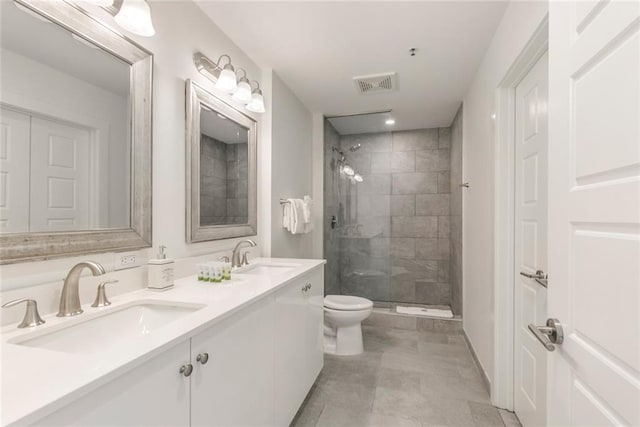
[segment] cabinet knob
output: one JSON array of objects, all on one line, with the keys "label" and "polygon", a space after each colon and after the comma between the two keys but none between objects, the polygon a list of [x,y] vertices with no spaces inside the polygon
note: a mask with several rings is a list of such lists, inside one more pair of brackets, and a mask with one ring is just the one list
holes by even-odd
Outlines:
[{"label": "cabinet knob", "polygon": [[204,365],[208,362],[209,357],[208,353],[204,352],[197,355],[196,360],[198,362]]},{"label": "cabinet knob", "polygon": [[185,377],[189,377],[191,374],[193,370],[193,366],[190,364],[186,364],[181,366],[179,372],[185,376]]}]

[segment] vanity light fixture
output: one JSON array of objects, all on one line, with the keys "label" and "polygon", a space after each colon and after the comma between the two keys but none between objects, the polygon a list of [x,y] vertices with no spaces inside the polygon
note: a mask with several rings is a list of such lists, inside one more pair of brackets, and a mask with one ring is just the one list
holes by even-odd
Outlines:
[{"label": "vanity light fixture", "polygon": [[255,82],[257,87],[253,90],[252,94],[252,98],[248,105],[246,106],[247,110],[256,113],[265,113],[264,99],[258,81],[252,81]]},{"label": "vanity light fixture", "polygon": [[356,173],[353,178],[356,182],[360,183],[364,181],[363,177],[359,174]]},{"label": "vanity light fixture", "polygon": [[[250,81],[244,69],[238,69],[238,73],[242,72],[242,76],[238,78],[234,68],[231,63],[231,58],[225,54],[220,56],[216,63],[203,54],[199,52],[194,54],[194,64],[199,72],[215,83],[216,88],[226,93],[233,94],[232,99],[240,103],[247,104],[246,109],[251,112],[256,113],[265,113],[264,99],[258,81]],[[222,67],[220,64],[224,57],[229,62]],[[256,88],[252,89],[251,83],[256,83]]]},{"label": "vanity light fixture", "polygon": [[115,15],[115,20],[117,24],[126,30],[141,36],[150,37],[156,33],[153,25],[149,6],[145,0],[123,0],[119,10]]},{"label": "vanity light fixture", "polygon": [[237,101],[246,104],[252,101],[252,91],[250,83],[246,75],[246,70],[239,68],[238,73],[242,71],[244,75],[238,79],[237,84],[237,88],[235,92],[231,98]]}]

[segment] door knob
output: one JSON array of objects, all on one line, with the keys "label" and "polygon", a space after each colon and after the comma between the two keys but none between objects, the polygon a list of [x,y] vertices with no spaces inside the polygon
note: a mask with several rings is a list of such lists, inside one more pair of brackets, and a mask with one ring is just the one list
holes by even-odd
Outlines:
[{"label": "door knob", "polygon": [[193,370],[193,366],[190,364],[186,364],[181,366],[179,372],[185,376],[185,377],[189,377],[191,374]]},{"label": "door knob", "polygon": [[197,354],[196,361],[202,364],[203,365],[207,363],[209,358],[209,357],[208,353],[204,352],[204,353]]},{"label": "door knob", "polygon": [[548,282],[548,275],[542,270],[537,270],[534,275],[526,272],[520,272],[520,276],[521,275],[525,277],[534,279],[535,281],[544,287],[547,288]]},{"label": "door knob", "polygon": [[555,351],[555,344],[562,344],[564,337],[562,325],[558,319],[549,318],[546,323],[546,326],[536,326],[532,324],[528,324],[528,328],[533,334],[542,344],[548,351]]}]

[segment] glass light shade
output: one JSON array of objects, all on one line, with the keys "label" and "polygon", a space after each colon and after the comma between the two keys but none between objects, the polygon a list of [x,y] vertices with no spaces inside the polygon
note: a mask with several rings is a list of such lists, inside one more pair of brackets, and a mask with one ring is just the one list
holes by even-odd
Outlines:
[{"label": "glass light shade", "polygon": [[124,0],[124,1],[118,13],[116,14],[115,19],[116,23],[126,30],[138,35],[149,37],[155,35],[155,30],[152,23],[150,9],[145,0]]},{"label": "glass light shade", "polygon": [[349,176],[353,176],[355,175],[355,171],[354,170],[350,165],[346,164],[344,164],[342,168],[342,170],[345,174]]},{"label": "glass light shade", "polygon": [[363,177],[359,174],[355,174],[353,178],[355,181],[360,183],[364,181]]},{"label": "glass light shade", "polygon": [[221,72],[216,83],[216,88],[222,91],[230,94],[235,92],[237,85],[236,74],[232,67],[226,66]]},{"label": "glass light shade", "polygon": [[238,84],[235,92],[232,98],[236,101],[241,102],[247,105],[252,99],[252,93],[251,88],[248,82],[241,80]]},{"label": "glass light shade", "polygon": [[108,7],[112,5],[113,5],[113,0],[83,0],[87,3],[98,6],[103,7]]},{"label": "glass light shade", "polygon": [[265,113],[264,99],[260,91],[257,92],[253,93],[252,98],[250,103],[246,106],[247,110],[256,113]]},{"label": "glass light shade", "polygon": [[387,125],[393,125],[395,124],[395,120],[391,118],[390,118],[385,121],[386,126]]}]

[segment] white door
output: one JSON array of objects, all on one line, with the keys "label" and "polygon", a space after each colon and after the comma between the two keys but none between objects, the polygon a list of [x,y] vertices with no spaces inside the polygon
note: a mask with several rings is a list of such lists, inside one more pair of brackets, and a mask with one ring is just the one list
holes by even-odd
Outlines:
[{"label": "white door", "polygon": [[63,231],[88,229],[90,225],[90,177],[89,173],[90,161],[90,134],[89,130],[35,117],[31,119],[31,194],[30,231]]},{"label": "white door", "polygon": [[515,177],[515,276],[514,381],[514,399],[515,411],[524,426],[538,426],[546,424],[546,351],[528,329],[528,324],[539,324],[547,319],[547,291],[543,281],[522,275],[535,276],[538,270],[547,271],[547,160],[548,138],[547,104],[548,96],[548,56],[545,52],[516,88]]},{"label": "white door", "polygon": [[549,354],[548,398],[549,424],[568,426],[640,425],[640,1],[573,1],[550,2],[549,63],[549,136],[549,264],[548,315],[561,321],[565,341]]},{"label": "white door", "polygon": [[29,232],[29,222],[30,142],[30,116],[3,108],[0,111],[0,232]]}]

